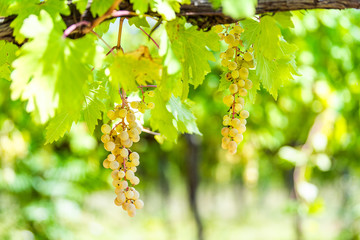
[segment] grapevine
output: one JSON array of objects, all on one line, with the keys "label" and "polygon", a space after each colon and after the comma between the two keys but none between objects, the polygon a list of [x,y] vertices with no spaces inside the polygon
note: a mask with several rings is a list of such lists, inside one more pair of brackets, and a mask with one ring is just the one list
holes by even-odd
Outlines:
[{"label": "grapevine", "polygon": [[225,96],[223,99],[224,104],[229,107],[228,113],[223,118],[223,124],[224,126],[221,131],[222,137],[222,148],[226,150],[231,154],[235,154],[237,151],[237,146],[243,139],[243,134],[246,130],[246,120],[249,116],[249,112],[244,109],[245,101],[244,97],[247,96],[248,92],[252,87],[253,85],[252,81],[248,79],[249,73],[249,69],[254,67],[253,57],[250,51],[241,51],[240,47],[242,43],[240,39],[240,35],[244,30],[239,25],[235,25],[230,31],[231,26],[227,26],[225,29],[220,25],[216,25],[215,30],[223,41],[228,45],[228,49],[220,55],[221,61],[221,65],[227,69],[225,76],[225,79],[230,82],[229,90],[230,94]]}]

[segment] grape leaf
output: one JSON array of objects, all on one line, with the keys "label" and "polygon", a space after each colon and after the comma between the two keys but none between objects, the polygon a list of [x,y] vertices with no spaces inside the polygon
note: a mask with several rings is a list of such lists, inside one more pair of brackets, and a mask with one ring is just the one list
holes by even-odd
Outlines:
[{"label": "grape leaf", "polygon": [[11,2],[11,0],[1,0],[0,3],[0,16],[7,16],[7,11],[9,6]]},{"label": "grape leaf", "polygon": [[178,130],[182,133],[197,134],[202,135],[199,130],[196,124],[196,118],[186,104],[181,102],[180,98],[177,98],[173,96],[172,95],[168,103],[171,111],[176,121],[176,125]]},{"label": "grape leaf", "polygon": [[277,23],[281,25],[281,27],[286,28],[294,28],[294,25],[291,19],[292,15],[292,13],[290,12],[278,12],[273,16]]},{"label": "grape leaf", "polygon": [[79,120],[80,114],[78,111],[69,111],[71,112],[65,111],[67,112],[62,112],[57,114],[56,117],[50,120],[49,124],[46,129],[46,140],[45,144],[51,143],[58,140],[59,138],[64,136],[65,132],[70,130],[71,127],[73,122],[75,122]]},{"label": "grape leaf", "polygon": [[149,8],[153,11],[157,12],[161,15],[163,19],[168,20],[172,20],[176,18],[176,13],[180,11],[180,8],[181,4],[190,4],[191,0],[130,0],[130,1],[133,5],[133,9],[140,15],[144,14],[144,13],[148,12]]},{"label": "grape leaf", "polygon": [[145,17],[133,17],[129,19],[128,22],[130,26],[134,25],[139,28],[140,27],[150,27],[150,26]]},{"label": "grape leaf", "polygon": [[256,62],[256,73],[265,89],[276,99],[278,90],[282,85],[293,78],[293,75],[297,75],[295,57],[296,45],[288,44],[282,36],[278,25],[273,17],[267,16],[263,16],[260,22],[250,20],[242,21],[241,24],[245,30],[241,37],[246,48],[253,44],[254,51],[254,55]]},{"label": "grape leaf", "polygon": [[153,130],[156,131],[158,130],[167,140],[172,141],[176,141],[178,134],[177,130],[172,122],[175,121],[173,114],[172,114],[167,110],[166,103],[161,96],[160,92],[156,89],[155,92],[155,96],[153,97],[153,101],[155,104],[155,108],[151,110],[150,125]]},{"label": "grape leaf", "polygon": [[7,80],[10,80],[10,74],[13,69],[11,66],[12,63],[15,58],[16,58],[15,53],[18,49],[19,48],[15,45],[6,41],[2,40],[1,42],[0,40],[0,78],[3,78]]},{"label": "grape leaf", "polygon": [[[215,32],[211,31],[208,32],[198,31],[194,25],[185,29],[185,22],[183,19],[166,23],[166,29],[171,45],[165,43],[161,46],[168,50],[161,50],[169,54],[174,54],[169,62],[173,65],[175,60],[174,55],[182,66],[184,86],[184,92],[186,92],[188,88],[188,84],[192,84],[195,88],[203,82],[205,75],[211,71],[208,61],[215,61],[215,57],[208,48],[218,52],[219,48],[219,37]],[[183,98],[186,97],[187,94],[183,94]],[[166,59],[169,56],[165,56]]]},{"label": "grape leaf", "polygon": [[60,112],[67,110],[75,110],[80,111],[83,101],[83,89],[86,81],[92,79],[92,75],[90,66],[96,64],[96,59],[101,60],[95,49],[95,40],[94,36],[89,35],[77,40],[66,39],[62,37],[62,32],[53,27],[54,23],[49,15],[46,11],[42,10],[40,14],[40,18],[34,15],[30,15],[24,22],[23,26],[20,31],[26,37],[32,39],[21,47],[20,51],[20,55],[13,63],[14,70],[11,75],[13,81],[11,86],[12,92],[12,98],[22,98],[22,100],[29,100],[27,108],[28,111],[35,111],[35,115],[41,122],[45,122],[49,117],[53,115],[55,109],[60,107]]},{"label": "grape leaf", "polygon": [[66,0],[49,0],[45,1],[37,0],[27,0],[25,1],[17,0],[12,2],[7,11],[8,15],[18,15],[12,22],[10,26],[14,29],[13,35],[15,36],[15,40],[20,43],[24,41],[25,37],[20,31],[25,19],[29,17],[30,15],[34,15],[39,16],[41,10],[45,10],[51,17],[53,22],[55,22],[54,27],[59,30],[65,30],[66,26],[61,17],[61,15],[69,15],[70,13]]},{"label": "grape leaf", "polygon": [[114,57],[108,59],[112,62],[113,61],[112,65],[109,67],[110,71],[111,81],[115,88],[120,86],[126,91],[134,92],[138,90],[137,85],[145,85],[148,83],[153,83],[153,81],[158,81],[161,77],[161,66],[157,61],[157,59],[152,59],[146,47],[142,46],[136,51],[131,53],[124,54],[120,52]]},{"label": "grape leaf", "polygon": [[102,16],[111,6],[114,1],[112,0],[92,0],[91,4],[90,9],[91,12],[93,17],[100,16]]},{"label": "grape leaf", "polygon": [[153,0],[130,0],[130,1],[133,5],[133,9],[140,15],[144,14],[144,13],[148,12],[149,7],[150,3],[152,3],[155,1]]},{"label": "grape leaf", "polygon": [[88,4],[88,0],[73,0],[72,3],[74,3],[81,14],[83,14],[85,11]]},{"label": "grape leaf", "polygon": [[229,16],[235,19],[245,18],[248,17],[252,17],[255,13],[257,1],[255,0],[222,0],[221,2],[222,6],[222,10],[224,14]]}]

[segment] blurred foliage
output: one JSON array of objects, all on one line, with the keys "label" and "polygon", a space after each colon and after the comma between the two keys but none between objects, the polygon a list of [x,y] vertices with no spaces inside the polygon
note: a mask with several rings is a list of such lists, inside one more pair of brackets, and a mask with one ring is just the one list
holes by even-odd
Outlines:
[{"label": "blurred foliage", "polygon": [[[301,76],[282,88],[276,102],[264,89],[260,90],[255,103],[246,105],[251,114],[243,143],[235,156],[228,155],[220,148],[222,116],[226,108],[222,102],[222,93],[217,90],[222,70],[219,63],[214,63],[203,85],[190,91],[191,106],[196,114],[199,129],[204,136],[198,138],[200,144],[200,175],[201,183],[198,196],[207,239],[295,239],[295,231],[289,223],[283,225],[282,215],[290,222],[295,214],[302,218],[304,239],[360,239],[360,188],[359,183],[360,161],[360,130],[359,111],[360,89],[359,81],[360,71],[360,12],[353,10],[339,11],[319,10],[293,13],[294,29],[282,29],[286,40],[298,46],[297,59]],[[186,163],[189,152],[189,142],[184,138],[180,138],[178,144],[166,143],[159,145],[152,136],[144,134],[134,150],[139,152],[142,160],[139,170],[140,179],[139,192],[145,196],[145,211],[134,219],[130,219],[113,205],[110,171],[102,168],[101,163],[106,154],[99,142],[99,129],[95,129],[95,136],[90,136],[85,123],[80,123],[60,141],[51,145],[44,145],[44,129],[35,124],[26,112],[24,103],[10,100],[10,81],[0,79],[0,205],[0,239],[81,239],[116,238],[116,234],[139,234],[130,239],[195,239],[193,224],[184,208],[187,200],[185,179],[189,173]],[[127,33],[124,37],[124,48],[135,49],[147,38],[132,27],[126,27]],[[255,223],[257,228],[251,228],[252,219],[260,212],[265,219]],[[103,38],[110,42],[116,42],[116,35],[110,31]],[[154,46],[149,42],[150,51],[155,51]],[[170,231],[169,236],[159,233]],[[145,126],[149,125],[145,114]],[[278,226],[271,229],[274,221]],[[281,231],[288,235],[282,238]],[[214,53],[218,59],[220,53]]]}]

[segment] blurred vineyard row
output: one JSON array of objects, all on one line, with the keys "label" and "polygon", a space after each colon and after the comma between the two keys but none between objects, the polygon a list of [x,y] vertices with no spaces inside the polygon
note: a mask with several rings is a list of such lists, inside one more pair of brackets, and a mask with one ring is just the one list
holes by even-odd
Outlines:
[{"label": "blurred vineyard row", "polygon": [[[293,19],[296,28],[282,30],[286,39],[298,46],[297,61],[300,76],[283,87],[276,102],[265,90],[260,90],[254,104],[247,104],[250,115],[247,131],[236,155],[231,156],[221,149],[221,121],[226,108],[222,102],[222,93],[217,91],[221,69],[219,62],[212,64],[212,72],[208,74],[203,85],[190,92],[191,103],[197,114],[198,123],[202,136],[181,136],[176,144],[166,142],[161,145],[150,135],[143,133],[141,142],[133,149],[141,154],[141,164],[138,170],[141,181],[139,190],[145,201],[145,209],[131,219],[113,204],[113,199],[110,172],[102,168],[101,164],[106,154],[100,142],[100,131],[96,128],[94,136],[89,135],[85,123],[79,123],[60,141],[52,145],[44,145],[44,127],[34,122],[32,116],[26,112],[26,102],[11,101],[10,82],[0,78],[0,239],[184,239],[345,239],[360,239],[360,130],[359,111],[360,89],[359,81],[360,73],[360,12],[355,10],[341,11],[321,11],[295,12]],[[147,38],[127,25],[123,48],[132,51],[144,41],[155,55],[157,51]],[[116,42],[116,33],[111,31],[103,37],[107,42]]]}]

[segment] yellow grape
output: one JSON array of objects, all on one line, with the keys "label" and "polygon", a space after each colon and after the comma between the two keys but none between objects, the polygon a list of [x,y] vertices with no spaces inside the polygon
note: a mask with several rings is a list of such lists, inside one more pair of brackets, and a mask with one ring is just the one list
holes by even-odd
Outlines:
[{"label": "yellow grape", "polygon": [[116,119],[116,116],[115,111],[111,110],[110,109],[107,113],[107,117],[108,115],[109,119],[114,120]]},{"label": "yellow grape", "polygon": [[233,29],[235,33],[239,34],[243,32],[244,30],[239,26],[238,25],[234,26],[234,29]]},{"label": "yellow grape", "polygon": [[149,102],[147,105],[147,108],[152,109],[156,108],[155,107],[155,104],[153,102]]},{"label": "yellow grape", "polygon": [[221,131],[222,136],[227,137],[229,133],[230,129],[229,131],[229,128],[225,127],[223,127]]},{"label": "yellow grape", "polygon": [[[235,84],[231,84],[229,87],[230,92],[231,94],[235,94],[238,90],[238,86]],[[231,105],[233,102],[232,100]]]},{"label": "yellow grape", "polygon": [[127,158],[129,153],[127,149],[126,148],[122,148],[120,151],[120,156],[123,158]]},{"label": "yellow grape", "polygon": [[221,33],[223,31],[223,27],[221,25],[217,25],[213,27],[214,31],[217,33]]},{"label": "yellow grape", "polygon": [[104,144],[105,143],[109,141],[110,141],[110,136],[107,134],[103,135],[102,134],[101,140]]},{"label": "yellow grape", "polygon": [[241,111],[243,107],[240,103],[235,103],[235,109],[234,109],[236,113],[237,113]]},{"label": "yellow grape", "polygon": [[231,77],[235,79],[239,77],[239,71],[237,70],[235,70],[231,72]]},{"label": "yellow grape", "polygon": [[249,70],[247,68],[243,67],[241,68],[240,68],[239,72],[241,80],[242,79],[247,79],[249,74]]},{"label": "yellow grape", "polygon": [[114,154],[109,154],[107,157],[107,158],[111,163],[111,161],[115,161],[116,158]]},{"label": "yellow grape", "polygon": [[234,54],[235,54],[235,50],[232,48],[230,48],[226,50],[225,53],[227,58],[233,58]]},{"label": "yellow grape", "polygon": [[237,81],[238,87],[243,88],[245,85],[245,81],[244,80],[240,80],[238,82]]},{"label": "yellow grape", "polygon": [[104,145],[104,147],[107,151],[111,151],[115,149],[115,143],[111,141],[108,141],[110,142],[106,142]]},{"label": "yellow grape", "polygon": [[246,80],[245,83],[245,88],[249,90],[253,87],[253,82],[250,80]]},{"label": "yellow grape", "polygon": [[228,34],[224,39],[227,44],[232,44],[234,42],[235,38],[235,36],[231,34]]},{"label": "yellow grape", "polygon": [[139,209],[143,208],[144,204],[142,200],[138,199],[134,202],[135,207],[137,208],[135,209]]},{"label": "yellow grape", "polygon": [[239,133],[234,137],[234,141],[237,143],[240,143],[243,139],[243,135],[240,133]]},{"label": "yellow grape", "polygon": [[252,55],[250,54],[252,53],[246,52],[243,57],[244,57],[244,60],[248,62],[252,61],[253,59]]},{"label": "yellow grape", "polygon": [[244,97],[245,96],[247,95],[247,90],[244,88],[240,88],[239,91],[239,95]]},{"label": "yellow grape", "polygon": [[110,168],[110,161],[107,159],[106,158],[103,162],[103,167],[106,168]]},{"label": "yellow grape", "polygon": [[224,59],[221,61],[221,65],[224,67],[227,67],[228,66],[230,62],[226,59]]},{"label": "yellow grape", "polygon": [[237,118],[235,118],[231,120],[231,125],[235,128],[237,128],[241,123],[239,119]]},{"label": "yellow grape", "polygon": [[125,109],[120,109],[119,113],[119,117],[121,118],[125,118],[127,114],[127,110]]},{"label": "yellow grape", "polygon": [[240,119],[241,124],[242,124],[246,125],[247,121],[246,119]]},{"label": "yellow grape", "polygon": [[234,137],[239,133],[237,129],[234,128],[230,130],[229,135],[232,137]]},{"label": "yellow grape", "polygon": [[110,168],[113,170],[117,170],[120,166],[119,162],[115,161],[111,161],[113,162],[110,162]]},{"label": "yellow grape", "polygon": [[240,133],[244,133],[246,130],[246,126],[245,125],[240,123],[240,124],[237,128],[239,132]]},{"label": "yellow grape", "polygon": [[104,134],[109,134],[111,130],[111,127],[107,124],[103,124],[101,128],[101,132]]},{"label": "yellow grape", "polygon": [[152,91],[148,91],[147,93],[149,97],[154,97],[155,96],[155,92],[151,90]]},{"label": "yellow grape", "polygon": [[230,107],[233,103],[234,101],[234,96],[232,95],[226,95],[223,99],[224,104]]},{"label": "yellow grape", "polygon": [[231,71],[235,70],[237,67],[237,63],[235,62],[230,62],[228,65],[228,69]]},{"label": "yellow grape", "polygon": [[240,117],[244,119],[248,118],[249,116],[249,112],[246,110],[242,110],[240,113]]},{"label": "yellow grape", "polygon": [[133,102],[131,102],[130,105],[132,108],[137,109],[139,106],[139,102],[135,101]]}]

